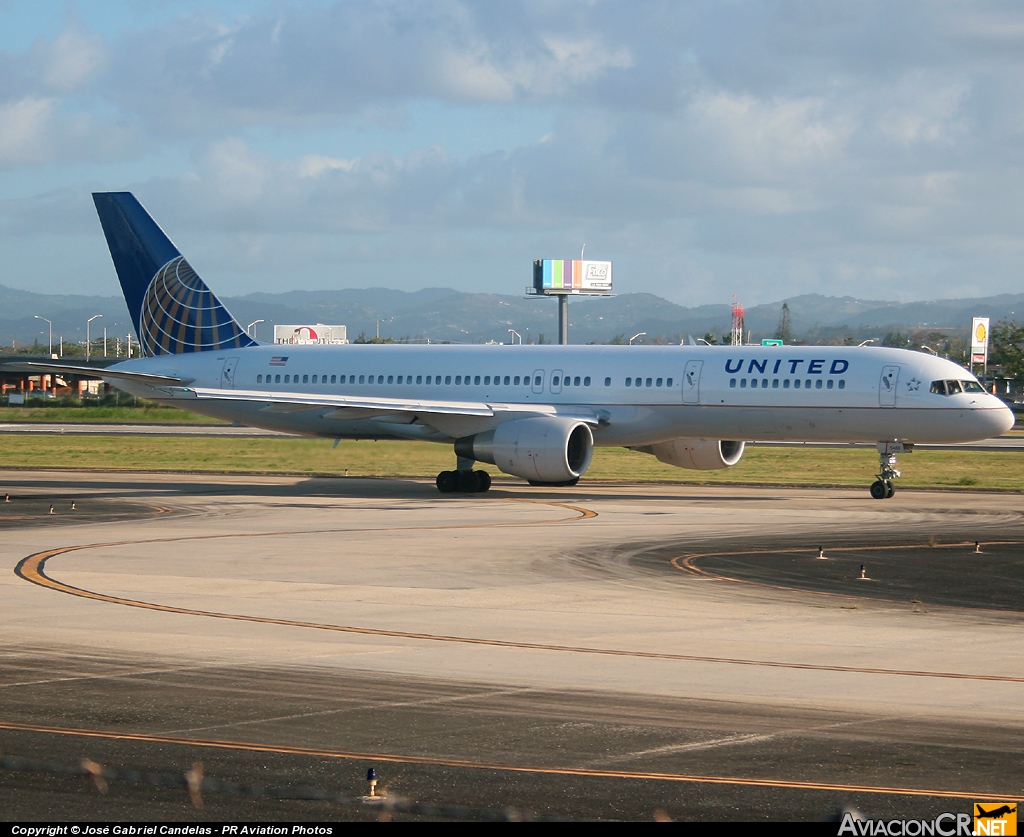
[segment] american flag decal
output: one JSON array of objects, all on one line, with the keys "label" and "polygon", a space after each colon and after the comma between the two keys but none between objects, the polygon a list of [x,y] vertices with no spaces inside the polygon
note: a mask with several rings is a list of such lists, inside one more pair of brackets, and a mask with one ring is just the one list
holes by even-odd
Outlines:
[{"label": "american flag decal", "polygon": [[288,358],[287,356],[276,356],[272,357],[269,363],[270,366],[285,366],[287,362]]}]

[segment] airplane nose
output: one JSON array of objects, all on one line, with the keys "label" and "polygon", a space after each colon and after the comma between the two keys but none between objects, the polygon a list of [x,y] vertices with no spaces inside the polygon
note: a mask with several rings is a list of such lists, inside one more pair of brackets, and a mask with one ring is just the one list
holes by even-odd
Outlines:
[{"label": "airplane nose", "polygon": [[1016,416],[1010,408],[1001,404],[999,410],[993,410],[992,413],[994,428],[992,432],[992,436],[999,436],[1011,430],[1016,425]]}]

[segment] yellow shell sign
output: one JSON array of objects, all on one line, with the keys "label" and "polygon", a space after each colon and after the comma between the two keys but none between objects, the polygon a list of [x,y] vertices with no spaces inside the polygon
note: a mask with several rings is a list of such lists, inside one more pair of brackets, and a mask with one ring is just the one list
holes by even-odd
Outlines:
[{"label": "yellow shell sign", "polygon": [[987,330],[986,323],[980,322],[976,324],[975,335],[975,343],[981,344],[986,342],[987,334]]}]

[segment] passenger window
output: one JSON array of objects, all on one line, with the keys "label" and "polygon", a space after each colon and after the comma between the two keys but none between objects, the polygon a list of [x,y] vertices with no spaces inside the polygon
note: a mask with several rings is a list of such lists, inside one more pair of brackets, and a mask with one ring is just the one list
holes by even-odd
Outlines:
[{"label": "passenger window", "polygon": [[452,376],[448,375],[449,376],[445,376],[445,382],[446,386],[451,384]]},{"label": "passenger window", "polygon": [[758,384],[757,379],[751,379],[750,384],[751,388],[757,388]]},{"label": "passenger window", "polygon": [[474,377],[474,385],[479,385],[481,380],[480,376],[478,375]]},{"label": "passenger window", "polygon": [[539,375],[535,377],[534,382],[534,386],[541,386],[542,381],[542,377]]},{"label": "passenger window", "polygon": [[318,377],[317,375],[313,375],[312,378],[312,383],[317,383]]},{"label": "passenger window", "polygon": [[767,388],[768,386],[768,379],[762,379],[762,383],[761,384],[762,388]]},{"label": "passenger window", "polygon": [[504,376],[504,383],[505,385],[509,385],[510,381],[510,376]]},{"label": "passenger window", "polygon": [[399,375],[397,378],[396,383],[398,384],[402,384],[403,382],[403,376]]},{"label": "passenger window", "polygon": [[822,387],[822,380],[818,378],[815,382],[815,388],[817,389],[821,389]]},{"label": "passenger window", "polygon": [[845,381],[844,379],[840,379],[838,383],[838,388],[840,389],[844,389],[845,387]]},{"label": "passenger window", "polygon": [[793,385],[795,389],[799,389],[801,385],[801,381],[798,379],[794,379]]},{"label": "passenger window", "polygon": [[731,377],[730,382],[730,388],[735,388],[736,386],[736,379]]},{"label": "passenger window", "polygon": [[559,384],[560,379],[559,376],[554,376],[552,379],[551,384],[553,387],[557,387]]},{"label": "passenger window", "polygon": [[364,380],[365,376],[360,374],[358,382],[361,384],[362,384],[366,381]]},{"label": "passenger window", "polygon": [[331,375],[331,382],[333,385],[336,381],[336,375]]},{"label": "passenger window", "polygon": [[520,383],[520,376],[515,376],[514,379],[514,385],[518,386]]},{"label": "passenger window", "polygon": [[388,377],[387,375],[387,383],[390,384],[394,383],[394,377],[393,375],[389,375]]},{"label": "passenger window", "polygon": [[[416,383],[418,384],[422,384],[423,380],[423,376],[422,375],[418,375],[417,377],[416,375]],[[427,383],[429,384],[429,379],[428,377]]]},{"label": "passenger window", "polygon": [[[578,376],[574,376],[573,386],[580,386],[581,382],[581,378]],[[586,378],[584,386],[589,386],[589,378]]]},{"label": "passenger window", "polygon": [[307,375],[303,375],[303,379],[302,382],[304,383],[308,383],[309,381],[309,376]]},{"label": "passenger window", "polygon": [[280,383],[281,381],[281,376],[282,375],[278,374],[276,375],[275,376],[275,383]]},{"label": "passenger window", "polygon": [[632,379],[628,376],[625,380],[625,384],[626,388],[631,386]]},{"label": "passenger window", "polygon": [[462,376],[456,376],[455,379],[455,384],[457,385],[461,385],[462,381]]},{"label": "passenger window", "polygon": [[490,385],[491,377],[489,376],[485,376],[484,379],[484,385]]},{"label": "passenger window", "polygon": [[827,382],[827,389],[831,390],[834,386],[834,380],[830,378]]},{"label": "passenger window", "polygon": [[[772,384],[772,388],[778,388],[779,386],[779,379],[773,379]],[[831,381],[830,384],[831,386]]]},{"label": "passenger window", "polygon": [[262,383],[262,374],[258,374],[260,375],[257,375],[257,383]]},{"label": "passenger window", "polygon": [[784,379],[783,382],[783,388],[790,388],[790,379]]},{"label": "passenger window", "polygon": [[804,388],[811,388],[811,381],[810,379],[806,379],[804,383]]},{"label": "passenger window", "polygon": [[674,385],[673,384],[674,379],[670,377],[671,378],[668,378],[666,382],[666,386],[670,388]]},{"label": "passenger window", "polygon": [[742,388],[746,388],[747,384],[747,379],[743,378],[745,379],[740,379],[740,387]]},{"label": "passenger window", "polygon": [[657,378],[656,381],[656,386],[658,387],[662,387],[663,383],[663,379],[661,378]]},{"label": "passenger window", "polygon": [[606,376],[604,384],[607,388],[611,386],[611,378]]},{"label": "passenger window", "polygon": [[651,387],[652,385],[652,379],[647,377],[646,382],[646,387]]}]

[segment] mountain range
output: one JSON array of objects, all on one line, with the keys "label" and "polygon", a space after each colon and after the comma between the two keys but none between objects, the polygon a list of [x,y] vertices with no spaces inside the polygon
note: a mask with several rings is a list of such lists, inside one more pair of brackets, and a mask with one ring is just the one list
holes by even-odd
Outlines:
[{"label": "mountain range", "polygon": [[[272,339],[274,324],[346,324],[350,340],[375,336],[379,324],[381,338],[479,343],[511,341],[510,328],[520,333],[525,342],[557,341],[557,303],[552,299],[462,292],[444,288],[430,288],[411,293],[382,288],[256,293],[222,300],[243,326],[258,319],[257,336],[266,342]],[[839,342],[843,336],[856,339],[879,338],[892,331],[935,330],[966,337],[973,316],[1024,321],[1024,294],[1007,294],[983,298],[938,300],[907,303],[807,294],[745,309],[745,325],[754,341],[775,334],[784,300],[789,305],[791,336],[813,342]],[[571,297],[569,304],[570,343],[625,341],[639,332],[646,332],[644,343],[660,339],[671,343],[709,333],[721,339],[731,329],[731,306],[724,304],[685,307],[646,293],[632,293],[603,298]],[[91,326],[92,339],[101,338],[105,326],[110,337],[126,335],[131,329],[127,310],[121,297],[40,294],[0,286],[0,343],[5,347],[48,341],[48,326],[34,315],[52,320],[55,347],[60,336],[70,342],[85,341],[87,318],[102,314]]]}]

